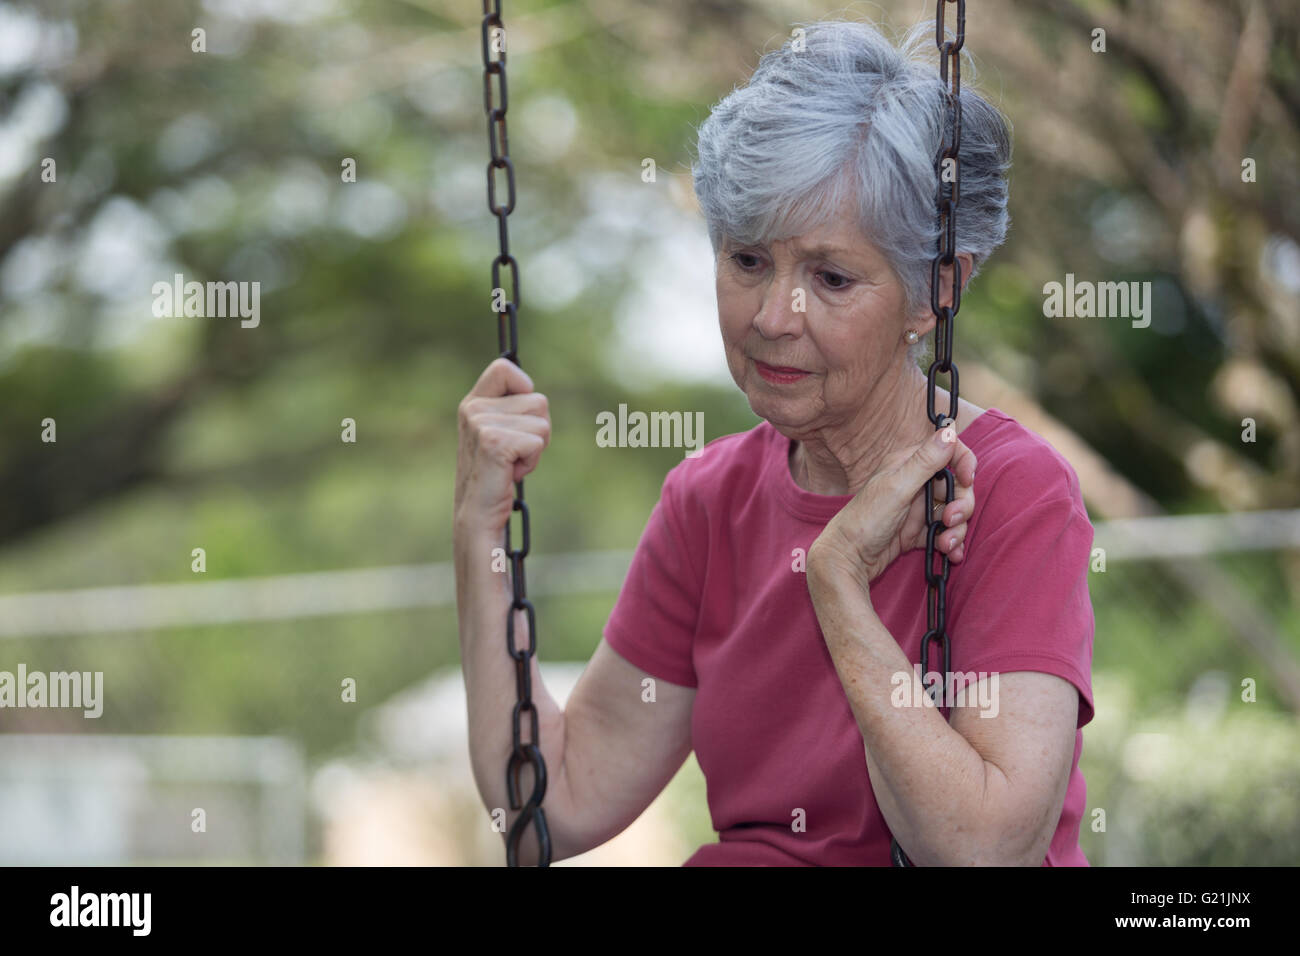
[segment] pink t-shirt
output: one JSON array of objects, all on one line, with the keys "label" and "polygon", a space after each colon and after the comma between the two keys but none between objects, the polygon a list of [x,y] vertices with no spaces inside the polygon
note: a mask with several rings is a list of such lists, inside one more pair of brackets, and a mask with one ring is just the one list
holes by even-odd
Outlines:
[{"label": "pink t-shirt", "polygon": [[[668,472],[603,635],[620,655],[655,678],[697,689],[692,716],[692,744],[707,781],[708,806],[720,841],[700,847],[684,865],[889,865],[890,835],[870,786],[863,741],[818,624],[795,549],[806,550],[852,495],[816,495],[796,485],[788,468],[789,441],[766,420],[747,432],[717,438]],[[1094,623],[1087,578],[1093,534],[1073,468],[1050,444],[993,407],[961,431],[961,439],[977,454],[976,505],[968,528],[965,560],[949,567],[947,618],[953,672],[1039,671],[1061,676],[1080,692],[1078,729],[1094,717],[1090,678]],[[871,604],[910,660],[916,664],[925,627],[924,549],[900,555],[871,585]],[[1071,774],[1060,819],[1043,865],[1089,865],[1077,842],[1086,789],[1078,766],[1083,734],[1077,729]],[[805,810],[803,833],[792,829],[794,808]],[[937,648],[931,651],[931,668],[943,669]]]}]

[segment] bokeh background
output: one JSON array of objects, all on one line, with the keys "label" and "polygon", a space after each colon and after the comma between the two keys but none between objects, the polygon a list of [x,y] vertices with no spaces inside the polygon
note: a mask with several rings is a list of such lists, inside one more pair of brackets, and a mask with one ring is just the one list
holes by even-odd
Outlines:
[{"label": "bokeh background", "polygon": [[[449,546],[458,402],[497,351],[489,267],[498,239],[487,201],[479,3],[470,0],[46,0],[0,3],[0,669],[103,671],[105,712],[0,709],[0,863],[503,863],[504,854],[470,779]],[[1094,572],[1096,720],[1084,730],[1089,814],[1081,842],[1092,864],[1294,864],[1300,857],[1300,429],[1300,7],[1284,0],[970,0],[966,45],[979,69],[974,81],[1012,120],[1015,141],[1010,238],[964,295],[956,339],[963,397],[1004,410],[1052,441],[1078,470],[1107,568]],[[832,6],[791,0],[523,0],[507,3],[510,149],[519,186],[510,243],[522,266],[521,361],[551,402],[554,439],[527,485],[534,545],[528,564],[546,683],[562,699],[594,648],[663,477],[682,449],[598,448],[595,415],[618,408],[703,411],[707,440],[757,423],[726,371],[715,321],[710,248],[689,187],[694,125],[803,19],[868,18],[896,32],[935,13],[929,0]],[[624,835],[573,862],[676,865],[713,835],[695,759]],[[1156,301],[1149,329],[1119,319],[1045,318],[1042,285],[1077,278],[1151,282]],[[153,316],[151,286],[179,272],[188,280],[260,281],[261,321]],[[356,442],[341,441],[343,418],[356,421]]]}]

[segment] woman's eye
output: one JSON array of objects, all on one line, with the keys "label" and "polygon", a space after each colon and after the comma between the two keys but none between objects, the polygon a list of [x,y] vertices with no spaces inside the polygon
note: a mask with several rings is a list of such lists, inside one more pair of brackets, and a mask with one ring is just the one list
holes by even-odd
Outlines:
[{"label": "woman's eye", "polygon": [[[736,263],[743,272],[754,272],[761,264],[761,260],[754,253],[738,252],[727,257]],[[823,281],[832,290],[838,291],[844,289],[853,281],[837,273],[822,270],[816,274],[823,277]]]}]

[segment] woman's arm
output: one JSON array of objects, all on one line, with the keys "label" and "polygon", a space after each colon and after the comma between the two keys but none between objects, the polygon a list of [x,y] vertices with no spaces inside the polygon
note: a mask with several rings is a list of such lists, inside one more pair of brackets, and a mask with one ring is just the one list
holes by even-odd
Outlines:
[{"label": "woman's arm", "polygon": [[[506,834],[521,811],[510,810],[505,772],[512,749],[512,706],[516,700],[515,667],[506,648],[506,614],[512,600],[508,576],[493,570],[492,552],[503,545],[503,535],[495,530],[458,523],[454,537],[458,622],[462,668],[467,697],[470,762],[478,791],[489,813],[500,807],[506,815]],[[563,775],[564,714],[544,685],[535,655],[530,661],[532,699],[538,711],[540,749],[548,772],[548,787],[543,804],[552,841],[552,859],[562,858],[565,845],[566,788]],[[530,828],[519,844],[519,863],[534,866],[538,860],[537,834]],[[515,611],[516,647],[527,648],[531,639],[524,613]],[[521,800],[526,801],[532,787],[532,771],[526,767],[520,774]],[[523,719],[523,734],[529,735],[529,721]]]},{"label": "woman's arm", "polygon": [[[562,710],[541,681],[535,656],[532,661],[532,698],[538,710],[540,743],[548,771],[548,788],[543,803],[552,842],[553,862],[586,852],[616,836],[645,810],[681,766],[691,750],[690,722],[696,690],[656,679],[654,700],[645,700],[644,681],[649,675],[621,657],[602,639]],[[509,808],[504,772],[512,749],[511,708],[515,699],[514,665],[505,648],[505,613],[511,601],[504,575],[491,571],[487,555],[501,543],[497,536],[457,535],[457,578],[462,660],[469,710],[470,757],[476,784],[487,809],[504,808],[509,828],[520,813]],[[519,862],[524,865],[537,864],[537,837],[530,828],[519,845]],[[522,613],[516,613],[517,646],[527,647],[527,624]],[[521,773],[522,799],[531,791],[531,770]]]},{"label": "woman's arm", "polygon": [[696,690],[653,677],[601,641],[567,701],[563,716],[566,726],[564,769],[566,796],[573,818],[571,829],[575,855],[607,842],[633,823],[672,779],[692,750],[691,721]]},{"label": "woman's arm", "polygon": [[986,690],[996,692],[996,716],[986,718],[975,706],[954,707],[951,726],[934,706],[894,706],[900,674],[910,683],[910,701],[921,703],[924,691],[912,665],[875,612],[860,568],[820,553],[817,560],[809,553],[808,586],[824,636],[864,740],[868,768],[877,802],[894,837],[917,865],[1042,865],[1063,806],[1074,751],[1078,698],[1073,686],[1056,676],[1027,671],[999,675]]},{"label": "woman's arm", "polygon": [[[508,830],[520,813],[509,808],[505,772],[512,749],[512,708],[516,700],[515,667],[506,648],[506,615],[512,601],[509,577],[494,568],[493,550],[502,547],[513,498],[513,483],[534,470],[551,433],[546,397],[534,391],[531,379],[514,364],[499,358],[489,365],[460,406],[458,461],[453,538],[461,660],[467,695],[471,765],[480,796],[488,810],[504,809]],[[532,698],[538,712],[539,742],[549,778],[543,803],[555,861],[596,847],[624,829],[647,807],[690,753],[690,717],[696,691],[657,680],[654,702],[642,700],[642,681],[648,676],[601,642],[562,711],[543,683],[535,655],[530,660]],[[536,833],[530,828],[519,844],[519,863],[533,866],[538,860]],[[516,647],[528,648],[532,639],[524,612],[515,612]],[[521,800],[531,794],[532,772],[526,766],[521,774]],[[523,732],[527,739],[530,725],[525,718]]]}]

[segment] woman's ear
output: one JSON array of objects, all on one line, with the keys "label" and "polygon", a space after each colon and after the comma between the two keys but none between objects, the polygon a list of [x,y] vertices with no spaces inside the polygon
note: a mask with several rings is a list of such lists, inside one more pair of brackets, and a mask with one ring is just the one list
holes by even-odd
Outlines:
[{"label": "woman's ear", "polygon": [[967,253],[961,253],[956,257],[961,261],[962,277],[962,291],[964,292],[970,280],[973,268],[973,258],[971,254]]},{"label": "woman's ear", "polygon": [[[954,271],[952,264],[939,267],[940,281],[939,306],[951,306],[953,302],[952,287]],[[973,266],[973,257],[968,253],[958,253],[956,258],[960,264],[961,278],[961,288],[964,293],[968,284]],[[933,312],[927,302],[927,309],[933,317]]]}]

